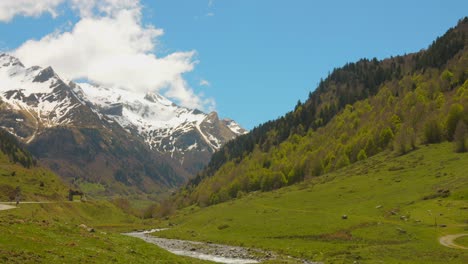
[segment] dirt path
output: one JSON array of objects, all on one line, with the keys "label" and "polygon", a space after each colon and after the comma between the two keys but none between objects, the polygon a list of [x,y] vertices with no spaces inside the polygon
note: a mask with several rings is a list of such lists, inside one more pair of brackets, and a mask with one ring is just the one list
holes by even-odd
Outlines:
[{"label": "dirt path", "polygon": [[13,209],[17,207],[9,205],[4,204],[0,204],[0,211],[5,210]]},{"label": "dirt path", "polygon": [[468,236],[468,233],[460,233],[462,234],[457,234],[447,235],[439,238],[439,243],[444,246],[451,248],[457,249],[461,249],[468,250],[468,247],[462,246],[455,243],[454,240],[460,237],[467,236]]},{"label": "dirt path", "polygon": [[[0,211],[5,210],[13,209],[19,207],[16,207],[16,202],[0,202]],[[51,201],[42,201],[44,202],[38,201],[24,201],[26,202],[21,202],[20,201],[19,206],[21,206],[21,204],[42,204],[53,203],[57,203],[59,202]]]},{"label": "dirt path", "polygon": [[[41,204],[56,203],[60,203],[56,201],[26,201],[22,202],[21,200],[20,205],[23,204]],[[16,204],[16,202],[0,202],[0,204],[5,204],[3,205],[10,204]],[[64,201],[67,202],[69,201]]]}]

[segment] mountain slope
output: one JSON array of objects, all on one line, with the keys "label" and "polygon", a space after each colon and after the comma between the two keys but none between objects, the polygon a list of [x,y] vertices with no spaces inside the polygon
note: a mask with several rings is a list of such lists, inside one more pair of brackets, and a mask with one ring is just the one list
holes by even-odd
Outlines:
[{"label": "mountain slope", "polygon": [[294,110],[283,117],[260,126],[250,133],[232,141],[215,154],[206,169],[195,178],[179,196],[179,203],[186,204],[195,202],[201,205],[207,205],[224,201],[251,191],[262,190],[266,191],[278,188],[335,170],[388,149],[394,150],[396,154],[403,154],[416,148],[418,144],[435,143],[445,140],[457,140],[460,150],[466,149],[468,117],[468,44],[468,18],[460,21],[457,27],[448,31],[445,35],[433,43],[426,51],[384,60],[364,60],[346,65],[342,68],[334,70],[330,76],[320,84],[305,103],[299,103]]},{"label": "mountain slope", "polygon": [[0,202],[13,201],[19,191],[20,199],[29,201],[34,200],[66,200],[68,188],[58,176],[54,174],[50,171],[42,167],[37,165],[31,154],[23,148],[16,138],[4,130],[0,128]]},{"label": "mountain slope", "polygon": [[[309,93],[309,98],[303,103],[299,102],[295,109],[277,120],[273,120],[260,125],[247,134],[229,143],[214,155],[201,177],[210,176],[224,164],[229,161],[234,161],[253,151],[255,146],[259,146],[263,151],[272,146],[277,146],[292,134],[301,134],[311,129],[315,130],[327,124],[339,111],[343,110],[345,106],[367,98],[376,94],[385,82],[400,81],[404,75],[429,68],[440,67],[444,65],[458,53],[466,47],[467,18],[460,20],[456,28],[448,30],[444,36],[439,38],[425,51],[405,56],[392,57],[383,61],[363,59],[354,63],[349,63],[342,67],[334,70],[326,79],[321,81],[315,91]],[[462,67],[457,74],[456,78],[463,79],[465,74]],[[196,179],[194,183],[200,180]]]},{"label": "mountain slope", "polygon": [[226,142],[245,132],[233,121],[219,119],[216,113],[207,114],[177,106],[164,97],[153,93],[139,94],[120,89],[112,89],[84,84],[79,85],[64,79],[57,75],[51,67],[43,68],[36,66],[27,68],[17,59],[3,53],[0,57],[0,127],[4,128],[27,144],[28,149],[46,165],[75,183],[92,182],[98,190],[105,190],[104,194],[109,194],[115,191],[121,193],[138,192],[157,192],[180,185],[206,164],[213,152]]},{"label": "mountain slope", "polygon": [[[443,143],[424,146],[406,155],[396,157],[391,151],[387,151],[339,170],[306,180],[302,183],[269,192],[259,192],[247,194],[232,201],[203,208],[192,206],[181,210],[164,222],[170,228],[156,235],[178,239],[185,239],[258,248],[306,260],[298,263],[456,263],[468,263],[468,251],[446,248],[438,243],[438,238],[448,234],[466,233],[466,220],[468,204],[468,180],[466,176],[468,169],[468,153],[454,153],[452,143]],[[292,258],[289,263],[297,263]]]},{"label": "mountain slope", "polygon": [[0,55],[0,125],[26,143],[28,148],[42,163],[73,183],[77,179],[81,179],[101,185],[107,193],[114,192],[126,193],[126,189],[134,191],[155,191],[175,186],[183,182],[188,175],[173,162],[150,150],[144,142],[137,138],[130,135],[119,125],[109,118],[92,108],[75,92],[76,87],[59,77],[50,67],[45,69],[38,67],[25,68],[17,59],[8,55]]},{"label": "mountain slope", "polygon": [[131,133],[140,137],[148,144],[151,149],[164,153],[176,160],[188,171],[195,173],[205,165],[213,152],[217,150],[225,143],[247,132],[232,120],[220,120],[215,112],[207,114],[197,110],[193,110],[178,106],[166,98],[158,94],[149,92],[145,93],[132,92],[117,88],[108,88],[81,83],[79,85],[83,92],[83,97],[94,105],[99,112],[110,117]]}]

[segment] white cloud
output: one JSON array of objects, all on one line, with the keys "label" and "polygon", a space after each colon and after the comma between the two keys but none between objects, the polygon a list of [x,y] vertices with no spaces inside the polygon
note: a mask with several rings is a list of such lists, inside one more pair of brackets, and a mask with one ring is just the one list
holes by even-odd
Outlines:
[{"label": "white cloud", "polygon": [[108,16],[114,15],[120,11],[124,9],[136,9],[140,8],[139,0],[70,0],[72,8],[79,11],[81,17],[91,17],[97,14],[104,14]]},{"label": "white cloud", "polygon": [[201,79],[199,83],[200,86],[211,86],[211,83],[208,81],[204,79]]},{"label": "white cloud", "polygon": [[44,13],[48,13],[55,17],[57,16],[56,9],[64,0],[0,0],[0,21],[5,22],[9,22],[14,17],[18,15],[36,17],[41,15]]},{"label": "white cloud", "polygon": [[140,8],[139,0],[0,0],[0,21],[7,22],[11,20],[14,16],[19,15],[30,17],[36,17],[41,15],[44,13],[50,13],[53,17],[57,17],[57,7],[64,2],[69,4],[71,8],[79,12],[81,17],[91,17],[97,15],[104,14],[108,16],[111,16],[124,9],[136,9]]},{"label": "white cloud", "polygon": [[183,74],[192,71],[196,63],[194,59],[195,51],[181,52],[176,52],[163,57],[158,57],[154,54],[157,49],[157,38],[164,34],[163,29],[158,29],[151,25],[143,25],[141,21],[141,10],[138,0],[71,0],[72,8],[78,11],[82,17],[70,31],[58,31],[50,34],[39,40],[29,40],[12,52],[16,56],[26,65],[52,66],[59,74],[71,79],[81,79],[85,78],[97,84],[113,87],[119,87],[136,91],[154,91],[162,93],[168,97],[174,99],[182,106],[204,110],[212,110],[215,104],[213,100],[193,91],[184,79]]},{"label": "white cloud", "polygon": [[212,7],[214,3],[214,0],[208,0],[208,7]]},{"label": "white cloud", "polygon": [[205,16],[209,17],[213,17],[215,14],[212,12],[210,12],[205,15]]}]

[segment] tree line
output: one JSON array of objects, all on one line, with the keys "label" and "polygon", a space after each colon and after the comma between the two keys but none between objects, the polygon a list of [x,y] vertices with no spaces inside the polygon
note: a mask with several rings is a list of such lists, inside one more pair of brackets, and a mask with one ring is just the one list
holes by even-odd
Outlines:
[{"label": "tree line", "polygon": [[29,168],[36,165],[36,161],[30,153],[23,148],[16,138],[4,129],[0,129],[0,150],[8,157],[11,162],[21,164],[24,168]]},{"label": "tree line", "polygon": [[209,205],[225,201],[251,191],[268,191],[299,182],[309,177],[315,177],[367,158],[385,150],[393,151],[397,155],[403,155],[423,144],[431,144],[447,141],[453,142],[455,151],[463,152],[468,150],[468,83],[467,79],[468,59],[468,48],[466,35],[468,31],[468,19],[464,18],[455,28],[433,42],[428,49],[414,54],[389,58],[381,61],[364,59],[333,70],[325,80],[321,80],[317,88],[304,103],[298,102],[294,110],[279,119],[267,122],[255,128],[249,133],[229,142],[214,155],[206,168],[175,196],[175,203],[181,206],[194,203]]}]

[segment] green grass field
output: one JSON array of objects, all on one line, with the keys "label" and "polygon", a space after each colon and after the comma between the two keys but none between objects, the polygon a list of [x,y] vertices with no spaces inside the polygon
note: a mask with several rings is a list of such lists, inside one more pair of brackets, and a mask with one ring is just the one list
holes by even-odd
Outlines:
[{"label": "green grass field", "polygon": [[[193,259],[176,256],[144,241],[119,234],[119,232],[148,228],[156,224],[152,221],[143,221],[134,217],[127,215],[111,204],[103,201],[81,203],[77,202],[67,202],[44,204],[20,204],[20,208],[0,212],[0,263],[208,263]],[[90,232],[86,229],[78,226],[82,224],[94,228],[95,232]]]},{"label": "green grass field", "polygon": [[68,189],[59,177],[47,169],[40,167],[25,168],[18,164],[11,163],[6,155],[0,152],[0,201],[9,201],[14,199],[14,192],[16,187],[20,187],[21,191],[22,200],[36,201],[53,200],[65,200],[68,194]]},{"label": "green grass field", "polygon": [[[447,234],[466,233],[468,229],[468,154],[455,154],[451,144],[446,143],[426,146],[403,156],[395,157],[393,153],[384,153],[345,168],[337,172],[308,180],[301,184],[266,193],[254,193],[233,201],[205,208],[190,207],[181,210],[164,224],[173,226],[169,230],[159,233],[158,236],[223,243],[272,250],[286,255],[329,263],[468,263],[468,251],[443,247],[438,242],[438,237]],[[466,244],[465,237],[459,243]],[[342,219],[342,215],[347,215],[347,220]]]},{"label": "green grass field", "polygon": [[457,238],[455,241],[455,243],[461,246],[468,247],[468,236],[462,236],[464,237]]},{"label": "green grass field", "polygon": [[[6,202],[14,199],[16,187],[20,186],[22,201],[45,201],[50,203],[34,204],[20,203],[19,208],[8,210],[0,211],[0,263],[170,263],[208,263],[202,261],[176,256],[155,246],[138,239],[125,236],[119,233],[140,229],[152,228],[158,224],[153,220],[142,220],[131,215],[125,213],[110,202],[91,200],[87,202],[67,202],[68,188],[59,177],[48,170],[40,167],[25,168],[17,164],[12,164],[5,155],[0,152],[0,202]],[[80,227],[81,223],[95,230],[91,232],[86,228]]]}]

